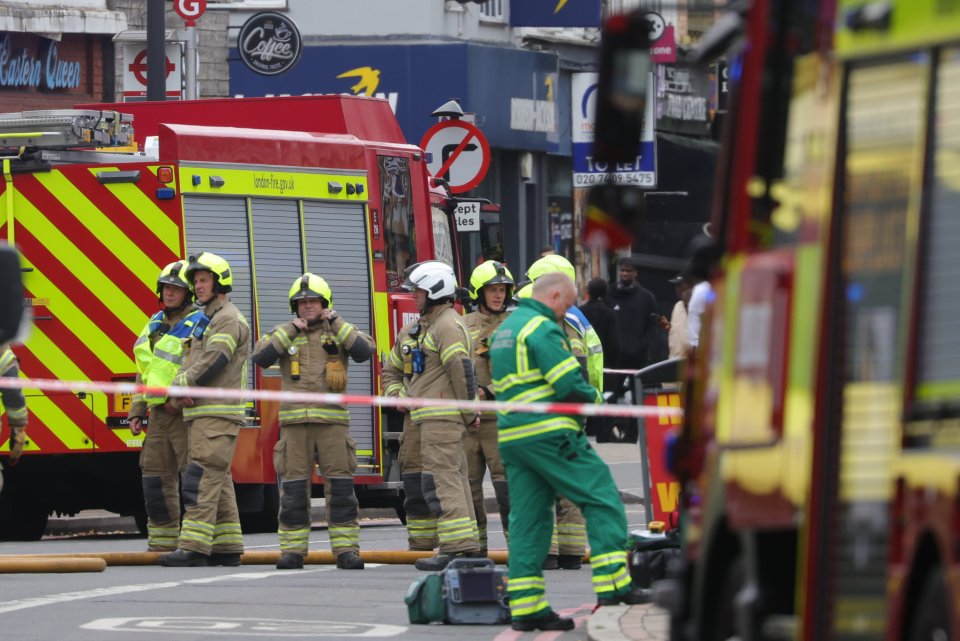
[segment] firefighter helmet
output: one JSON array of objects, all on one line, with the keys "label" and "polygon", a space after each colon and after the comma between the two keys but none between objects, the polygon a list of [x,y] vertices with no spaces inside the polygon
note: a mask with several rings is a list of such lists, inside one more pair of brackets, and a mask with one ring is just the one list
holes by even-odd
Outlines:
[{"label": "firefighter helmet", "polygon": [[432,260],[422,262],[412,266],[402,287],[410,291],[417,289],[422,289],[426,291],[428,300],[436,301],[455,296],[457,288],[457,281],[452,267],[441,261]]},{"label": "firefighter helmet", "polygon": [[527,271],[527,275],[532,281],[536,281],[539,277],[547,273],[558,272],[566,274],[575,285],[576,281],[576,272],[574,266],[565,257],[558,255],[549,255],[541,258],[534,262]]},{"label": "firefighter helmet", "polygon": [[162,296],[162,290],[164,285],[171,285],[183,288],[192,292],[192,285],[187,279],[187,274],[186,274],[188,263],[181,260],[166,265],[161,271],[158,277],[156,291],[158,296]]},{"label": "firefighter helmet", "polygon": [[515,283],[512,275],[505,265],[497,261],[491,260],[487,260],[475,268],[471,274],[469,292],[470,298],[475,301],[479,299],[481,290],[485,285],[503,284],[507,286],[507,298],[512,298],[512,290]]},{"label": "firefighter helmet", "polygon": [[332,307],[332,292],[330,287],[324,279],[310,272],[304,274],[293,282],[288,295],[291,311],[296,314],[297,312],[297,301],[301,299],[310,298],[320,298],[322,302],[323,307]]},{"label": "firefighter helmet", "polygon": [[226,293],[232,291],[232,275],[229,263],[221,257],[215,254],[208,252],[203,252],[197,255],[193,255],[189,257],[189,265],[186,271],[187,281],[193,282],[196,271],[208,271],[212,273],[216,282],[215,292]]}]

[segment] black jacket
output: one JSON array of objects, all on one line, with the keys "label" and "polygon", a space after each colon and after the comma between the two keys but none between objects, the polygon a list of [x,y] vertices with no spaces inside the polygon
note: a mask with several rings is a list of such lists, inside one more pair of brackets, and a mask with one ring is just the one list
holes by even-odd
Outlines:
[{"label": "black jacket", "polygon": [[618,280],[611,288],[608,301],[617,317],[617,324],[619,344],[619,368],[640,368],[651,363],[651,349],[653,341],[657,338],[658,325],[653,315],[659,313],[656,298],[649,290],[638,284],[625,288]]}]

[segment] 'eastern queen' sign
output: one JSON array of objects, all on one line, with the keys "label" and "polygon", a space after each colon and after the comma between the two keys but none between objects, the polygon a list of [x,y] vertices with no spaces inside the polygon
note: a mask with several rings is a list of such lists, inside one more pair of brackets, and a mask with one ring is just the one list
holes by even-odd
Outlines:
[{"label": "'eastern queen' sign", "polygon": [[284,15],[272,12],[262,12],[254,15],[243,24],[238,37],[237,48],[242,62],[253,71],[262,75],[279,75],[291,69],[298,61],[302,52],[302,42],[300,33],[295,24]]}]

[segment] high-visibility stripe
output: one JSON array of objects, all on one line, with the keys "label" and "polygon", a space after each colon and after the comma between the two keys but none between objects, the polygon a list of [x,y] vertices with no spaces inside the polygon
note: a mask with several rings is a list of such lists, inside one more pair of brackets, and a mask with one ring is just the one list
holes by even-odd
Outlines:
[{"label": "high-visibility stripe", "polygon": [[[153,288],[127,266],[122,257],[114,253],[131,244],[131,240],[120,241],[123,245],[115,248],[116,240],[109,245],[93,230],[88,227],[69,206],[48,190],[37,176],[29,176],[22,181],[17,202],[16,221],[25,224],[30,210],[36,211],[35,218],[41,218],[50,226],[54,227],[70,246],[77,249],[100,273],[107,275],[116,288],[139,307],[146,308],[156,297]],[[77,264],[69,260],[64,260],[71,269],[84,277],[89,267],[85,264]],[[65,259],[61,244],[56,245],[58,259]],[[37,234],[39,238],[48,239],[44,234]]]},{"label": "high-visibility stripe", "polygon": [[[96,242],[104,247],[106,254],[95,257],[100,261],[109,256],[114,256],[125,271],[129,271],[131,276],[138,279],[152,294],[155,286],[156,261],[152,259],[144,252],[140,243],[132,239],[127,231],[122,230],[75,185],[60,171],[33,174],[36,179],[62,206],[79,223],[85,227]],[[66,222],[65,217],[57,216],[58,225]],[[49,210],[43,209],[44,216],[54,218]],[[79,237],[70,235],[74,242],[81,242]],[[111,269],[111,275],[116,277],[116,273]]]},{"label": "high-visibility stripe", "polygon": [[[61,323],[88,348],[109,372],[135,372],[131,348],[123,349],[120,345],[131,345],[135,342],[136,336],[117,324],[113,317],[101,318],[98,314],[103,305],[101,301],[85,299],[69,282],[65,283],[54,274],[49,274],[45,266],[45,272],[36,269],[27,276],[33,296],[49,299],[47,306],[54,318],[42,324]],[[25,252],[33,253],[33,240],[28,238],[29,234],[23,231],[17,235]],[[67,294],[55,285],[54,280],[69,288]],[[32,338],[27,339],[28,346]],[[90,317],[97,318],[96,322]]]},{"label": "high-visibility stripe", "polygon": [[[153,204],[163,213],[178,226],[182,218],[182,201],[178,198],[169,200],[157,201]],[[138,183],[138,187],[152,199],[151,191],[152,187]],[[169,163],[162,163],[161,165],[147,167],[155,177],[159,166],[164,165],[169,165]],[[184,256],[183,245],[181,245],[181,249],[177,253],[178,256]],[[175,171],[174,175],[175,181],[178,175]]]},{"label": "high-visibility stripe", "polygon": [[[88,314],[96,318],[98,323],[117,342],[132,346],[142,327],[144,313],[134,302],[55,226],[37,212],[30,204],[23,202],[19,210],[17,238],[26,258],[35,265],[42,266],[47,276],[56,282],[59,287],[71,292],[70,298],[83,304]],[[51,299],[51,308],[60,301]]]},{"label": "high-visibility stripe", "polygon": [[180,244],[180,230],[176,220],[160,207],[156,199],[143,191],[139,184],[119,183],[100,185],[94,174],[104,168],[88,169],[84,173],[70,176],[71,180],[81,188],[90,187],[85,192],[90,198],[91,202],[103,212],[130,238],[137,238],[147,255],[163,256],[166,251],[173,256],[169,261],[165,258],[161,262],[171,262],[182,256]]}]

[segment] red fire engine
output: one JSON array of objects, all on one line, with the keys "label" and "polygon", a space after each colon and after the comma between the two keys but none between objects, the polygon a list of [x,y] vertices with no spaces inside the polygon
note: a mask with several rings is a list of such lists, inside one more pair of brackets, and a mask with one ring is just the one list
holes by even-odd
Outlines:
[{"label": "red fire engine", "polygon": [[[25,270],[24,285],[33,313],[33,330],[24,345],[15,347],[25,377],[71,380],[132,380],[135,369],[130,349],[147,316],[156,310],[155,279],[162,265],[200,250],[218,253],[230,262],[234,275],[232,299],[251,322],[254,338],[290,317],[286,291],[295,277],[307,270],[321,274],[333,287],[335,307],[357,327],[375,336],[380,354],[386,352],[397,329],[416,308],[399,289],[404,269],[417,261],[436,258],[458,265],[452,213],[442,209],[442,188],[428,177],[422,150],[406,143],[387,101],[350,96],[267,98],[88,106],[83,111],[29,112],[0,119],[0,144],[16,156],[4,165],[4,181],[0,188],[0,234],[20,249]],[[6,486],[0,501],[0,537],[28,539],[41,537],[49,513],[73,513],[94,507],[143,517],[137,458],[142,437],[133,437],[125,420],[129,398],[93,393],[28,393],[28,443],[22,460],[6,470]],[[232,469],[246,530],[271,530],[276,525],[277,493],[270,451],[277,439],[277,404],[251,403]],[[356,482],[361,505],[400,505],[399,471],[395,465],[399,433],[387,429],[378,408],[351,406],[351,435],[357,443],[359,466]],[[351,367],[348,393],[369,394],[379,392],[379,362]],[[119,153],[106,148],[132,137],[129,119],[115,112],[130,114],[143,152]],[[279,388],[279,374],[250,367],[250,386]],[[6,430],[1,447],[8,450]]]},{"label": "red fire engine", "polygon": [[960,136],[960,14],[954,2],[758,0],[734,4],[702,42],[701,53],[728,56],[731,99],[723,142],[712,225],[719,245],[696,254],[694,263],[712,268],[713,301],[687,378],[686,417],[671,459],[682,485],[685,566],[675,582],[659,585],[659,601],[671,607],[673,640],[960,640],[960,438],[960,347],[954,314],[960,292],[957,159]]}]

